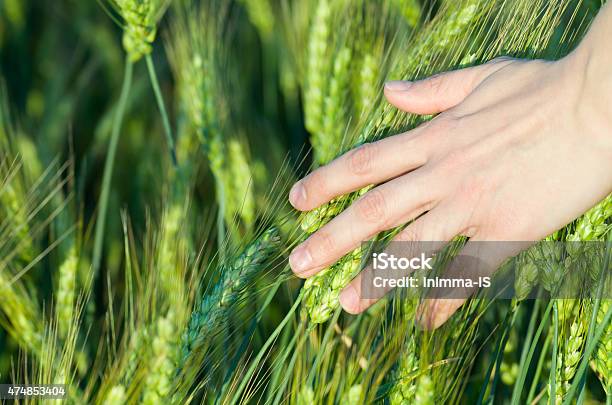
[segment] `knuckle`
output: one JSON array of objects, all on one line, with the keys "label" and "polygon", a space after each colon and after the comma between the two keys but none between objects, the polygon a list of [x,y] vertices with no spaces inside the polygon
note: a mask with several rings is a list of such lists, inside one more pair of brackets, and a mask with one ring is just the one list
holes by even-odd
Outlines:
[{"label": "knuckle", "polygon": [[327,195],[327,186],[325,176],[322,174],[320,169],[313,172],[303,179],[303,186],[306,191],[306,195],[311,195],[316,194]]},{"label": "knuckle", "polygon": [[319,231],[313,236],[313,240],[311,242],[311,246],[313,251],[318,251],[326,255],[333,254],[336,248],[336,244],[335,240],[331,234],[325,231]]},{"label": "knuckle", "polygon": [[444,113],[438,116],[428,123],[426,133],[430,136],[436,138],[441,136],[445,136],[457,130],[458,129],[459,119],[457,119],[450,114]]},{"label": "knuckle", "polygon": [[486,194],[489,189],[489,182],[486,177],[480,174],[476,173],[471,175],[468,179],[464,181],[461,187],[461,192],[470,200],[481,200]]},{"label": "knuckle", "polygon": [[443,91],[444,84],[445,80],[443,75],[439,74],[430,77],[423,82],[426,91],[432,94],[438,94]]},{"label": "knuckle", "polygon": [[376,144],[372,143],[367,143],[363,145],[350,152],[348,157],[350,170],[352,174],[359,175],[366,175],[372,171],[373,161],[375,157],[377,148]]},{"label": "knuckle", "polygon": [[460,149],[456,149],[447,153],[442,160],[441,167],[443,171],[454,171],[462,167],[466,164],[467,160],[467,155],[464,150]]},{"label": "knuckle", "polygon": [[383,194],[380,190],[374,189],[363,196],[357,205],[357,209],[361,218],[368,222],[380,225],[384,225],[387,219],[385,198]]},{"label": "knuckle", "polygon": [[410,242],[415,242],[419,240],[420,239],[419,235],[420,233],[417,228],[416,223],[414,223],[406,228],[399,234],[397,239],[401,241]]}]

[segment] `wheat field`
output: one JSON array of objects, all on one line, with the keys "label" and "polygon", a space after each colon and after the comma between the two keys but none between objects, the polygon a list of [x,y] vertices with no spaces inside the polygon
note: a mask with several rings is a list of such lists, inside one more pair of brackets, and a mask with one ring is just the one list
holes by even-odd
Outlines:
[{"label": "wheat field", "polygon": [[[355,190],[307,213],[297,213],[288,203],[289,188],[297,179],[356,146],[415,128],[434,117],[401,113],[383,99],[385,81],[423,78],[442,71],[480,64],[501,56],[558,60],[574,49],[605,2],[601,0],[96,0],[2,0],[0,8],[0,385],[58,385],[64,390],[61,400],[30,396],[15,403],[118,404],[257,403],[274,404],[612,404],[612,285],[605,275],[612,267],[612,195],[529,251],[503,264],[516,273],[513,297],[493,300],[476,293],[440,329],[426,330],[417,323],[419,298],[392,293],[358,316],[341,312],[339,293],[358,274],[367,251],[361,246],[307,281],[294,277],[287,262],[290,251],[370,189]],[[597,284],[596,294],[568,297],[565,264],[579,265]],[[377,242],[386,242],[398,229],[379,234]],[[0,391],[0,402],[14,402]]]}]

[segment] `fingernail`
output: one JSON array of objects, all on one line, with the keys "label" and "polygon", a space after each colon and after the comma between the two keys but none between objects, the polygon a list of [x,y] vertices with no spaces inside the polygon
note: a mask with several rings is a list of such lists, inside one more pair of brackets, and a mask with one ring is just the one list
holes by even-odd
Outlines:
[{"label": "fingernail", "polygon": [[301,181],[298,181],[297,183],[293,185],[292,189],[290,190],[289,197],[290,203],[294,206],[300,202],[301,201],[306,201],[306,191]]},{"label": "fingernail", "polygon": [[340,303],[343,309],[347,312],[351,313],[355,313],[358,306],[359,300],[359,296],[356,290],[352,284],[350,284],[341,291],[339,298]]},{"label": "fingernail", "polygon": [[302,246],[298,246],[290,255],[289,259],[289,263],[293,272],[298,274],[303,273],[309,270],[312,262],[312,258],[306,247]]},{"label": "fingernail", "polygon": [[412,82],[408,81],[390,81],[385,83],[385,88],[386,90],[395,91],[406,91],[410,89],[412,85]]}]

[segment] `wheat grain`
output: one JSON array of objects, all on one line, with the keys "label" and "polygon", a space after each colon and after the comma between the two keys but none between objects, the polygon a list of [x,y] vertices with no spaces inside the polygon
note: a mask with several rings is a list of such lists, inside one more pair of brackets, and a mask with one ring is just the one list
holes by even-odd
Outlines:
[{"label": "wheat grain", "polygon": [[517,342],[518,338],[515,328],[509,332],[510,334],[503,350],[503,357],[500,369],[501,379],[504,384],[510,386],[514,385],[518,376],[519,366],[514,357],[517,347]]},{"label": "wheat grain", "polygon": [[315,397],[314,392],[312,388],[306,385],[304,385],[297,395],[297,399],[296,401],[297,405],[310,405],[314,403],[315,403]]},{"label": "wheat grain", "polygon": [[[235,91],[224,78],[230,76],[227,71],[228,67],[223,64],[225,52],[221,45],[219,38],[223,38],[219,15],[223,15],[224,11],[222,7],[218,9],[211,5],[198,7],[179,7],[173,28],[172,40],[169,45],[173,69],[178,82],[180,103],[186,114],[190,131],[196,135],[204,150],[215,182],[220,221],[219,232],[220,244],[224,239],[224,229],[220,229],[224,221],[231,227],[235,226],[236,219],[240,219],[246,231],[251,229],[255,215],[254,191],[252,185],[252,171],[246,143],[238,137],[224,137],[224,130],[234,131],[230,117],[231,109],[227,94]],[[182,140],[180,154],[189,154],[182,145],[192,149],[193,141]]]},{"label": "wheat grain", "polygon": [[540,274],[537,264],[526,254],[521,254],[516,261],[516,274],[514,287],[516,296],[519,301],[526,299],[529,295],[539,279]]},{"label": "wheat grain", "polygon": [[[27,203],[23,204],[28,200],[15,180],[4,185],[0,191],[0,206],[5,213],[6,217],[5,221],[9,222],[12,236],[9,240],[12,239],[18,243],[18,254],[20,259],[25,263],[29,263],[35,256],[34,245],[30,233],[30,226],[28,217],[31,213]],[[0,225],[7,226],[4,222]]]}]

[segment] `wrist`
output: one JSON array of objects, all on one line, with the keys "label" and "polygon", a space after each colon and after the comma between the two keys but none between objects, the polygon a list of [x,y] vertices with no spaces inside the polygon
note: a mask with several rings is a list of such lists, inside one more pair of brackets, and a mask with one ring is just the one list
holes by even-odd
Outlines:
[{"label": "wrist", "polygon": [[607,21],[598,18],[590,31],[578,48],[560,62],[563,66],[566,86],[573,88],[573,107],[579,131],[599,148],[612,167],[612,51],[607,47],[608,35],[612,36],[612,7],[607,7]]}]

